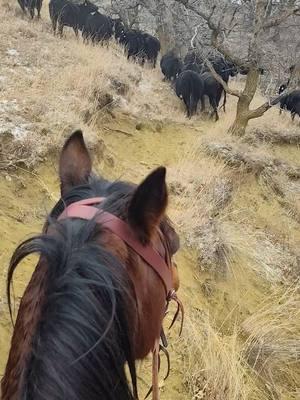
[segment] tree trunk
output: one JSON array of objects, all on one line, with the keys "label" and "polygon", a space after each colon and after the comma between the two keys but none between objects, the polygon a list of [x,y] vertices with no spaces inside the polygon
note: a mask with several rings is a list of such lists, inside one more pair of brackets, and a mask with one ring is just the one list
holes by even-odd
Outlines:
[{"label": "tree trunk", "polygon": [[259,78],[259,71],[255,68],[251,68],[247,76],[245,87],[238,100],[237,109],[235,120],[233,124],[229,129],[229,133],[240,136],[244,136],[248,122],[251,117],[250,104],[256,92]]},{"label": "tree trunk", "polygon": [[158,37],[160,41],[161,47],[161,54],[165,53],[173,48],[175,44],[175,37],[172,25],[173,18],[169,7],[166,3],[166,0],[157,0],[156,5],[157,9],[156,10],[156,16],[155,14],[157,28],[156,31]]},{"label": "tree trunk", "polygon": [[240,136],[244,136],[246,131],[246,128],[248,124],[249,119],[245,116],[247,115],[242,115],[237,113],[235,120],[231,127],[229,129],[229,133],[231,133],[233,135]]}]

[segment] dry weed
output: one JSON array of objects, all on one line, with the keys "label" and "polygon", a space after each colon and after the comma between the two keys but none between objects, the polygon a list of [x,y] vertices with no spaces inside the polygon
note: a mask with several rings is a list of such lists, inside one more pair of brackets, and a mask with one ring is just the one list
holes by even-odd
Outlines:
[{"label": "dry weed", "polygon": [[[174,196],[175,210],[173,213],[173,217],[187,244],[197,249],[198,253],[198,263],[201,269],[219,273],[225,275],[228,269],[227,249],[224,243],[217,219],[216,218],[222,209],[230,202],[232,194],[233,187],[230,175],[223,164],[213,159],[201,159],[196,150],[193,155],[190,150],[183,161],[177,165],[177,167],[169,170],[169,177],[171,192]],[[181,210],[185,210],[184,214]]]},{"label": "dry weed", "polygon": [[237,264],[243,265],[243,268],[248,268],[254,271],[264,279],[269,282],[276,283],[294,280],[299,271],[300,265],[300,255],[289,247],[288,243],[278,239],[270,234],[260,230],[254,230],[250,227],[246,227],[241,220],[240,224],[230,221],[222,220],[222,237],[227,246],[228,254],[230,255],[229,259],[233,259],[237,260]]},{"label": "dry weed", "polygon": [[184,362],[184,379],[193,400],[197,400],[201,399],[206,400],[260,400],[267,398],[257,385],[254,379],[255,376],[247,365],[242,356],[242,346],[239,340],[237,327],[234,328],[232,334],[227,336],[223,335],[218,329],[214,327],[208,315],[204,315],[197,312],[190,314],[188,319],[185,324],[185,330],[183,336],[183,351],[185,355]]},{"label": "dry weed", "polygon": [[[169,119],[169,115],[181,122],[185,120],[184,114],[180,111],[181,105],[169,85],[162,82],[160,73],[127,61],[122,49],[112,41],[108,47],[85,45],[66,29],[65,39],[59,39],[52,34],[46,7],[43,11],[44,15],[41,21],[31,21],[26,17],[15,16],[10,3],[2,3],[0,7],[1,24],[0,29],[0,49],[2,56],[0,103],[0,110],[4,111],[0,118],[0,135],[4,133],[11,134],[16,140],[16,160],[28,158],[28,164],[32,164],[35,153],[37,162],[44,153],[43,144],[60,145],[65,132],[80,127],[88,134],[90,141],[96,143],[104,123],[114,116],[114,111],[127,112],[138,118]],[[18,141],[29,137],[38,144],[27,151],[24,144],[21,156]],[[11,166],[10,160],[6,156],[2,156],[2,165]]]},{"label": "dry weed", "polygon": [[287,290],[282,295],[282,292],[274,293],[265,304],[243,323],[242,327],[245,333],[248,337],[245,346],[245,356],[250,366],[255,370],[257,374],[265,383],[273,398],[285,398],[294,399],[299,398],[300,356],[300,298],[299,285]]},{"label": "dry weed", "polygon": [[266,130],[255,128],[249,131],[244,140],[250,143],[254,144],[259,141],[269,143],[285,144],[294,145],[300,145],[300,136],[299,131],[296,127],[286,132],[285,130],[281,132],[277,130],[265,129]]}]

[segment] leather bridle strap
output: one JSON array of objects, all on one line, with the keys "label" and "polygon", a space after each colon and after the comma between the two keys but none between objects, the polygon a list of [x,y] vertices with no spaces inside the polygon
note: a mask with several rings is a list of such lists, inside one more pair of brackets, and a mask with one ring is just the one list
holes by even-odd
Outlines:
[{"label": "leather bridle strap", "polygon": [[104,198],[92,198],[74,203],[73,203],[67,207],[59,217],[58,220],[62,220],[68,218],[79,218],[87,220],[93,219],[102,226],[110,230],[115,234],[144,259],[159,276],[163,282],[167,296],[173,290],[172,273],[166,262],[160,254],[155,250],[151,244],[143,245],[136,236],[128,224],[114,215],[99,209],[93,206],[94,204],[98,204],[102,202]]},{"label": "leather bridle strap", "polygon": [[[91,220],[93,219],[103,227],[108,229],[120,238],[142,258],[156,272],[163,282],[166,293],[166,309],[171,300],[175,300],[179,306],[171,325],[171,327],[177,318],[180,311],[182,311],[182,323],[183,321],[183,308],[180,301],[179,301],[173,288],[170,254],[161,236],[160,238],[162,243],[165,248],[165,259],[151,244],[143,245],[132,230],[129,224],[112,214],[95,207],[95,205],[102,203],[105,199],[100,197],[96,197],[76,202],[66,207],[66,208],[58,218],[60,220],[71,218],[78,218],[86,220]],[[152,393],[152,400],[159,400],[159,386],[158,381],[159,359],[159,350],[162,348],[168,359],[168,354],[163,346],[168,346],[162,328],[162,337],[163,345],[159,345],[159,337],[155,341],[153,352],[152,377],[152,386],[148,394]],[[166,378],[169,373],[169,358],[168,361],[168,371]]]}]

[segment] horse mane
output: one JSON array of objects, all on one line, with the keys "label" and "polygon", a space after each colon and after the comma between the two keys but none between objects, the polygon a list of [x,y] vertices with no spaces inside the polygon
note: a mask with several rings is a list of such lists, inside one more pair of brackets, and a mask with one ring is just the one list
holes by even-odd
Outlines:
[{"label": "horse mane", "polygon": [[[42,304],[41,315],[33,334],[30,353],[22,376],[20,400],[54,400],[65,398],[76,400],[88,399],[125,400],[134,400],[137,395],[135,360],[133,352],[132,333],[135,327],[136,304],[133,287],[124,267],[115,257],[96,242],[96,236],[101,233],[101,226],[94,221],[70,220],[56,222],[57,217],[67,205],[85,198],[104,195],[115,189],[122,200],[117,207],[126,208],[124,201],[130,194],[132,186],[121,182],[111,184],[104,180],[96,182],[92,180],[91,184],[78,187],[74,189],[54,207],[44,228],[44,233],[22,243],[16,250],[10,263],[7,284],[9,306],[11,311],[10,287],[14,271],[22,259],[33,253],[40,253],[39,268],[45,268],[45,296]],[[126,361],[130,370],[131,386],[128,382],[124,367]],[[45,234],[47,228],[54,228],[55,235]]]}]

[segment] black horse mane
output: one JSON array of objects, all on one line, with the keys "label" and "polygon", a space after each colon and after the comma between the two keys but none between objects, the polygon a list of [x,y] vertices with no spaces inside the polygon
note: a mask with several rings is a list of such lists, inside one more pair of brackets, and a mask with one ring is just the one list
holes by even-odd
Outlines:
[{"label": "black horse mane", "polygon": [[[115,257],[96,242],[96,237],[101,231],[101,227],[93,221],[71,220],[55,221],[66,206],[76,201],[96,196],[107,197],[104,208],[117,215],[124,215],[133,186],[123,182],[111,183],[103,179],[91,178],[89,184],[72,189],[68,195],[57,203],[51,212],[43,234],[26,241],[17,248],[12,258],[9,269],[7,288],[10,306],[10,287],[14,271],[21,260],[32,253],[39,253],[41,257],[37,268],[45,268],[46,289],[45,302],[41,311],[41,318],[33,336],[32,347],[22,384],[22,400],[56,400],[60,399],[85,400],[132,400],[136,398],[137,389],[135,363],[133,351],[132,332],[135,327],[128,325],[134,324],[136,312],[136,303],[133,294],[132,286],[125,269]],[[128,382],[124,367],[125,362],[130,368],[131,386]],[[48,226],[55,228],[55,235],[45,233]]]}]

